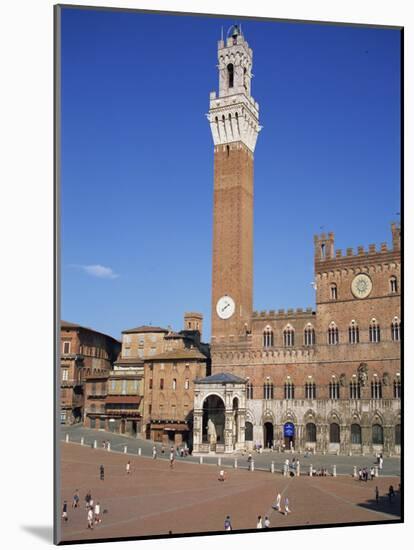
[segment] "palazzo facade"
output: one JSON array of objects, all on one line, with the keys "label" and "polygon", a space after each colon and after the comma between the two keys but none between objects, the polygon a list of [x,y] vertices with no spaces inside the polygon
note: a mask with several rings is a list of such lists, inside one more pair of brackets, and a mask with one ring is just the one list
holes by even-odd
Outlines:
[{"label": "palazzo facade", "polygon": [[256,445],[299,450],[311,449],[317,452],[362,454],[369,453],[399,454],[401,439],[401,293],[401,241],[399,224],[391,224],[392,246],[371,244],[366,248],[336,250],[333,232],[314,236],[314,281],[316,308],[261,311],[253,311],[253,181],[254,153],[259,130],[259,104],[251,97],[252,51],[236,24],[226,38],[218,42],[219,93],[211,92],[208,118],[214,143],[214,182],[211,375],[195,380],[193,434],[194,452],[231,452]]}]

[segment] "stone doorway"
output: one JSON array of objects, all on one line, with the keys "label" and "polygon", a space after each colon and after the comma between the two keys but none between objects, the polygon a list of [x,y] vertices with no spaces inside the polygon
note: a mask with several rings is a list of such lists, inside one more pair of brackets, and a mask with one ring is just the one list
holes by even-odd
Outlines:
[{"label": "stone doorway", "polygon": [[272,423],[270,422],[265,422],[263,427],[264,433],[264,437],[263,439],[265,448],[269,448],[273,445],[274,435],[274,428]]}]

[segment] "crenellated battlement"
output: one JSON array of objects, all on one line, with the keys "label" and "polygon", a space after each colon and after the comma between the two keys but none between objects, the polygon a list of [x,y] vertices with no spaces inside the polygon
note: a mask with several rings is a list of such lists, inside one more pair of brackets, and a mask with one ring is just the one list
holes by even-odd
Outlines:
[{"label": "crenellated battlement", "polygon": [[390,249],[385,241],[380,244],[378,249],[376,243],[369,244],[367,249],[362,245],[358,245],[355,251],[351,246],[344,250],[334,248],[334,233],[323,233],[319,235],[314,235],[315,258],[315,265],[321,266],[325,263],[333,260],[338,261],[347,261],[354,258],[369,257],[376,255],[380,256],[384,254],[400,250],[400,225],[395,223],[391,223],[392,241],[392,248]]},{"label": "crenellated battlement", "polygon": [[253,311],[252,315],[254,319],[266,319],[285,318],[301,316],[308,316],[315,313],[314,312],[311,306],[306,308],[290,308],[286,310],[285,309],[271,310]]}]

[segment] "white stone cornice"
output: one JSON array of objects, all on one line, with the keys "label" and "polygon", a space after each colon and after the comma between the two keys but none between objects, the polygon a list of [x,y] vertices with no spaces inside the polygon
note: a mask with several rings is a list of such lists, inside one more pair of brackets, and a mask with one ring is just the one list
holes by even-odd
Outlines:
[{"label": "white stone cornice", "polygon": [[228,144],[239,141],[243,142],[251,152],[254,152],[257,140],[257,136],[261,129],[258,119],[258,112],[259,106],[253,99],[248,97],[244,94],[237,94],[217,99],[213,92],[210,96],[210,109],[207,117],[209,121],[213,139],[214,145],[219,145]]}]

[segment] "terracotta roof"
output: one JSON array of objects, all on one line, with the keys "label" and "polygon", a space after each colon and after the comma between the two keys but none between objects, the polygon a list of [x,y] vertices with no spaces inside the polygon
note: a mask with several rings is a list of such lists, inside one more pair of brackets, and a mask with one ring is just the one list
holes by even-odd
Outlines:
[{"label": "terracotta roof", "polygon": [[204,384],[213,383],[245,383],[246,380],[230,373],[216,373],[216,374],[199,379],[195,379],[195,383],[200,383]]},{"label": "terracotta roof", "polygon": [[131,333],[156,333],[161,332],[168,333],[169,331],[170,330],[164,328],[155,326],[148,325],[145,325],[134,328],[128,329],[122,331],[122,334]]},{"label": "terracotta roof", "polygon": [[129,366],[135,364],[142,366],[144,362],[142,358],[138,357],[130,357],[126,358],[118,358],[114,363],[114,365],[122,365],[124,364]]},{"label": "terracotta roof", "polygon": [[161,354],[149,357],[145,359],[146,362],[150,361],[154,361],[172,359],[200,359],[205,360],[207,357],[196,348],[190,349],[186,348],[184,349],[180,349],[168,351]]},{"label": "terracotta roof", "polygon": [[113,395],[108,395],[106,398],[106,404],[135,404],[139,405],[141,401],[142,397],[141,396],[133,395],[123,395],[119,396]]},{"label": "terracotta roof", "polygon": [[62,320],[61,319],[60,326],[61,330],[64,329],[81,329],[93,332],[109,338],[117,342],[117,343],[121,343],[119,340],[110,335],[104,333],[95,329],[81,325]]},{"label": "terracotta roof", "polygon": [[185,337],[185,336],[179,333],[172,331],[165,335],[166,340],[167,339],[184,339]]}]

